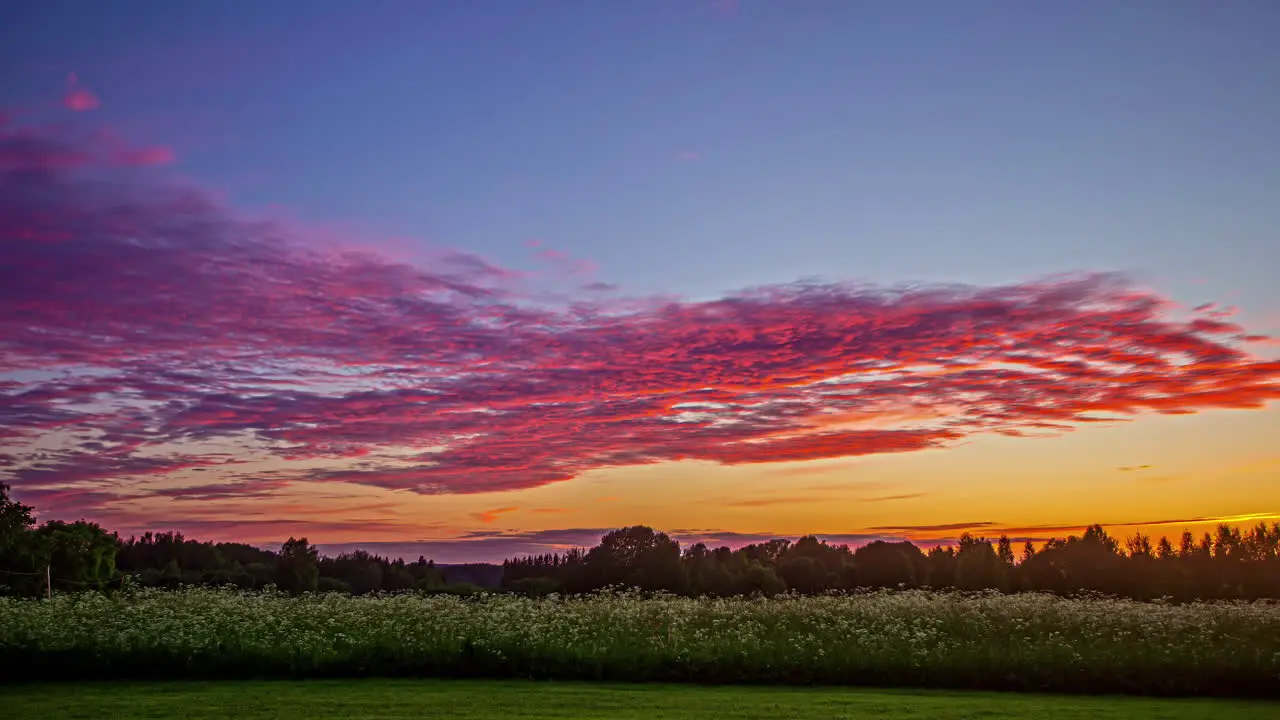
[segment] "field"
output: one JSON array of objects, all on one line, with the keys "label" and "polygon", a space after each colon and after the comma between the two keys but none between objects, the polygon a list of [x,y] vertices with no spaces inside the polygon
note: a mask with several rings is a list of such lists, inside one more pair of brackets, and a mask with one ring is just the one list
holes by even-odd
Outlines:
[{"label": "field", "polygon": [[565,599],[491,595],[475,598],[411,595],[356,597],[332,594],[299,596],[195,588],[174,592],[148,590],[109,596],[91,593],[56,596],[52,601],[0,599],[0,662],[13,680],[301,678],[389,676],[728,683],[819,684],[1153,694],[1280,695],[1280,605],[1265,602],[1174,605],[1107,599],[1064,599],[1046,595],[966,595],[909,591],[840,596],[729,599],[645,598],[624,594]]},{"label": "field", "polygon": [[1272,720],[1280,709],[1272,702],[1232,700],[1180,700],[1127,697],[1091,697],[1000,693],[772,687],[710,687],[687,685],[626,685],[509,681],[367,680],[338,681],[84,684],[67,694],[59,685],[31,685],[1,689],[0,718],[160,719],[165,718],[258,720],[351,720],[444,717],[460,720],[591,719],[743,720],[750,718],[801,720],[877,719],[886,720],[954,720],[964,718],[991,720],[1110,720],[1155,719]]}]

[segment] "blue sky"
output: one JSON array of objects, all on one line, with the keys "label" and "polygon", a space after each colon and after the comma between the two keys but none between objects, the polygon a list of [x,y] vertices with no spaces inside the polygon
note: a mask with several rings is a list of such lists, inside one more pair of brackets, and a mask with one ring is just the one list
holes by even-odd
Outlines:
[{"label": "blue sky", "polygon": [[[1141,298],[1235,306],[1247,332],[1280,334],[1280,84],[1280,4],[1272,2],[895,2],[730,0],[118,2],[25,0],[7,5],[0,43],[0,211],[0,304],[0,358],[0,416],[0,477],[39,507],[132,530],[160,523],[227,538],[275,541],[293,532],[331,543],[545,537],[637,522],[730,533],[866,533],[877,527],[1001,526],[1031,533],[1118,517],[1129,525],[1275,516],[1280,365],[1261,359],[1274,345],[1237,353],[1223,316],[1175,327]],[[636,310],[617,326],[550,309],[510,275],[486,275],[471,254],[510,270],[544,268],[548,249],[599,268],[588,275],[542,275],[575,299],[589,280],[618,286],[603,308]],[[972,284],[904,298],[845,286],[759,296],[750,303],[703,303],[739,289],[806,279]],[[682,402],[705,402],[707,387],[744,423],[690,429],[671,422]],[[252,234],[243,218],[287,217],[313,255]],[[102,208],[113,192],[135,201],[134,220],[172,244],[146,245]],[[89,184],[51,148],[65,141],[121,185]],[[822,398],[805,383],[867,372],[858,397]],[[242,363],[263,362],[298,379],[290,388],[259,386]],[[197,211],[163,202],[176,182],[218,201]],[[1053,273],[1131,272],[1130,285],[1044,279]],[[373,253],[355,261],[320,246],[334,238]],[[59,102],[70,76],[99,103]],[[512,302],[497,308],[478,301],[496,282]],[[67,415],[87,398],[119,413]],[[639,301],[655,292],[684,298],[660,310]],[[1089,414],[1122,413],[1134,423],[1085,423]],[[153,417],[128,415],[137,396],[154,402]],[[322,374],[340,374],[362,390],[345,394]],[[676,508],[668,498],[693,488],[704,497]],[[33,168],[50,180],[32,190],[20,178]],[[995,358],[987,341],[1011,338],[1012,351]],[[908,357],[903,379],[877,372]],[[382,377],[363,375],[374,361],[395,368]],[[1035,482],[1030,503],[1008,491]],[[463,291],[441,300],[443,280]],[[442,269],[437,248],[457,252]]]},{"label": "blue sky", "polygon": [[1280,7],[1267,3],[1218,4],[1175,2],[972,3],[754,2],[435,2],[109,3],[26,2],[4,32],[0,61],[15,70],[14,95],[33,96],[73,71],[106,98],[103,115],[125,125],[144,123],[179,150],[183,169],[248,204],[279,204],[306,218],[353,222],[378,232],[426,239],[516,264],[527,259],[529,237],[600,264],[602,278],[638,292],[655,290],[696,296],[810,275],[890,281],[932,279],[996,282],[1085,267],[1135,270],[1191,301],[1236,290],[1245,306],[1280,305],[1268,272],[1279,265],[1280,171],[1280,98],[1273,81],[1280,68]]}]

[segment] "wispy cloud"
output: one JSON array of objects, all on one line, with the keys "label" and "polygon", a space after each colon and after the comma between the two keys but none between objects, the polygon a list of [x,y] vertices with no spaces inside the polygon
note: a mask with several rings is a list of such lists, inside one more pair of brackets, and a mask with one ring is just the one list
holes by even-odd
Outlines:
[{"label": "wispy cloud", "polygon": [[981,530],[999,525],[998,523],[987,521],[979,521],[977,522],[963,522],[928,525],[905,525],[875,526],[870,528],[871,530],[901,533],[932,532],[964,530],[962,531]]},{"label": "wispy cloud", "polygon": [[[775,505],[826,502],[830,499],[818,495],[802,496],[765,497],[740,499],[727,501],[721,504],[727,507],[766,507]],[[914,499],[925,497],[926,493],[906,493],[904,494],[848,498],[848,502],[856,504],[888,502]]]},{"label": "wispy cloud", "polygon": [[866,503],[886,502],[914,499],[928,496],[926,493],[907,493],[902,494],[862,498],[857,498],[855,502]]},{"label": "wispy cloud", "polygon": [[510,506],[483,511],[471,514],[471,517],[482,523],[490,524],[496,521],[503,515],[513,513],[519,511],[520,507]]},{"label": "wispy cloud", "polygon": [[814,503],[822,499],[810,496],[790,496],[788,497],[773,497],[751,498],[727,501],[719,504],[725,507],[767,507],[776,505],[793,504]]},{"label": "wispy cloud", "polygon": [[[696,459],[730,465],[844,458],[940,448],[983,433],[1061,432],[1102,417],[1190,413],[1210,408],[1258,408],[1280,396],[1280,362],[1251,356],[1238,347],[1249,335],[1242,327],[1210,314],[1175,320],[1168,301],[1117,275],[1084,273],[1000,286],[795,283],[753,289],[710,300],[593,296],[556,304],[525,293],[516,276],[466,253],[448,252],[419,267],[358,250],[326,250],[297,225],[248,218],[192,187],[168,185],[141,169],[164,154],[121,155],[117,139],[7,123],[0,127],[0,369],[0,438],[8,459],[0,474],[22,492],[75,484],[86,493],[136,479],[221,467],[205,446],[218,442],[283,462],[305,462],[286,480],[357,484],[426,494],[513,491],[561,481],[600,468]],[[577,260],[542,249],[544,260],[585,269]],[[36,438],[64,438],[62,447],[33,451]]]}]

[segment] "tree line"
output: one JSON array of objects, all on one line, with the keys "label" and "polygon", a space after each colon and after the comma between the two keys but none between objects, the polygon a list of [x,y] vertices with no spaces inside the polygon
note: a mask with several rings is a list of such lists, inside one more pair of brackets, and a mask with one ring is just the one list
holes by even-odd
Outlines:
[{"label": "tree line", "polygon": [[665,534],[642,525],[616,530],[591,549],[508,560],[504,563],[503,588],[528,594],[579,593],[617,586],[698,596],[771,595],[789,591],[807,594],[868,588],[917,588],[1048,592],[1060,594],[1091,592],[1148,600],[1165,597],[1177,600],[1280,598],[1280,523],[1260,524],[1246,531],[1224,524],[1198,538],[1185,530],[1175,543],[1164,537],[1153,544],[1150,537],[1140,532],[1122,543],[1099,525],[1089,526],[1081,535],[1049,540],[1038,549],[1026,541],[1018,552],[1008,537],[993,539],[964,534],[956,545],[924,549],[908,541],[876,541],[856,548],[829,544],[809,535],[793,542],[779,539],[733,549],[695,544],[685,548]]},{"label": "tree line", "polygon": [[35,521],[34,509],[10,499],[8,486],[0,482],[0,594],[36,596],[55,591],[116,588],[128,586],[233,585],[251,590],[271,585],[288,592],[331,591],[359,594],[382,591],[473,593],[490,584],[506,591],[535,595],[586,593],[610,587],[629,587],[694,596],[772,595],[787,592],[807,594],[864,588],[918,588],[1076,593],[1086,591],[1143,599],[1166,597],[1178,600],[1280,598],[1280,523],[1261,523],[1245,531],[1223,524],[1199,537],[1184,531],[1176,542],[1139,533],[1121,542],[1099,525],[1090,526],[1081,535],[1051,540],[1038,549],[1028,541],[1017,550],[1009,539],[962,535],[956,545],[924,548],[907,541],[878,541],[855,548],[829,544],[813,536],[751,544],[734,550],[700,543],[684,547],[667,535],[641,525],[609,532],[596,547],[506,560],[501,567],[482,565],[440,567],[422,556],[413,562],[382,557],[360,550],[325,557],[304,538],[290,538],[275,552],[245,544],[200,542],[176,532],[154,533],[123,539],[92,522]]},{"label": "tree line", "polygon": [[[10,499],[8,486],[0,482],[0,594],[37,596],[52,592],[120,588],[130,585],[173,588],[183,585],[233,585],[251,590],[271,585],[288,592],[333,591],[361,594],[378,591],[476,592],[479,587],[452,577],[454,569],[444,569],[422,556],[414,562],[382,557],[361,550],[325,557],[304,538],[289,538],[277,553],[242,543],[199,542],[178,532],[147,533],[125,539],[91,522],[46,521],[37,526],[33,508]],[[463,566],[456,574],[468,578],[467,568]]]}]

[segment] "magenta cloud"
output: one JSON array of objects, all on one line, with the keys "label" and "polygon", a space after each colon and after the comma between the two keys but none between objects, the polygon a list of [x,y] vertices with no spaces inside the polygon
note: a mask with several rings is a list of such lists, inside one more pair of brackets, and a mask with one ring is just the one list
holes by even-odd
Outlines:
[{"label": "magenta cloud", "polygon": [[[888,287],[840,282],[779,284],[698,302],[587,291],[573,301],[551,302],[520,287],[520,275],[463,252],[441,252],[423,266],[393,261],[370,251],[328,250],[309,242],[306,228],[249,218],[197,189],[165,183],[144,168],[173,158],[167,151],[133,151],[111,134],[81,134],[9,123],[0,125],[0,477],[28,498],[47,492],[65,504],[79,491],[87,508],[111,493],[147,493],[148,481],[195,472],[221,472],[232,455],[308,463],[263,479],[357,484],[417,493],[479,493],[535,487],[603,468],[691,460],[733,465],[911,452],[942,447],[981,433],[1029,434],[1066,431],[1082,423],[1121,420],[1143,413],[1191,413],[1210,408],[1258,408],[1280,396],[1280,362],[1248,355],[1243,343],[1257,338],[1210,307],[1179,319],[1171,302],[1115,273],[1083,273],[999,286],[921,284]],[[591,266],[545,249],[541,257],[585,274]]]}]

